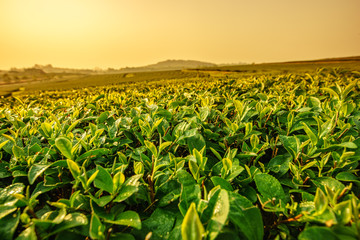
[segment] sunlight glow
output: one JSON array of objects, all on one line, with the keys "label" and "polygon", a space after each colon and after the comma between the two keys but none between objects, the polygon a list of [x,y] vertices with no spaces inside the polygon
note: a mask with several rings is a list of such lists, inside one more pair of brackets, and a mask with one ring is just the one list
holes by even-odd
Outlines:
[{"label": "sunlight glow", "polygon": [[13,66],[31,66],[36,63],[73,67],[119,67],[144,65],[167,59],[190,59],[214,62],[214,63],[279,61],[360,55],[360,16],[358,12],[360,0],[349,0],[345,2],[335,0],[299,1],[276,0],[272,1],[241,1],[235,0],[213,1],[197,0],[172,1],[158,0],[154,1],[138,0],[130,1],[116,0],[3,0],[0,3],[0,69],[9,68]]}]

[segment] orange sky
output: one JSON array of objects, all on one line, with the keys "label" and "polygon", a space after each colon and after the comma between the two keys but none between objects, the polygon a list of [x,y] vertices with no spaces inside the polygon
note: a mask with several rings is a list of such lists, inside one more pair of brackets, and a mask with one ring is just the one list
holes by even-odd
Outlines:
[{"label": "orange sky", "polygon": [[184,0],[180,1],[160,0],[0,0],[0,69],[7,69],[11,67],[29,67],[35,64],[53,64],[54,66],[80,68],[141,66],[168,59],[188,59],[206,61],[215,63],[260,62],[299,60],[360,55],[360,0],[236,0]]}]

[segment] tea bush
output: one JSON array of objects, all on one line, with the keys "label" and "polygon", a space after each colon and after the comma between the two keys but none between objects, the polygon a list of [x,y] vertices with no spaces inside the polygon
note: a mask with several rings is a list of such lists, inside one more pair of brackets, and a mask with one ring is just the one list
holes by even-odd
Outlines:
[{"label": "tea bush", "polygon": [[218,76],[145,82],[75,90],[43,92],[0,99],[0,239],[228,239],[360,239],[359,207],[360,181],[359,175],[360,145],[360,86],[358,73],[336,69],[321,69],[310,74],[265,75],[241,77]]}]

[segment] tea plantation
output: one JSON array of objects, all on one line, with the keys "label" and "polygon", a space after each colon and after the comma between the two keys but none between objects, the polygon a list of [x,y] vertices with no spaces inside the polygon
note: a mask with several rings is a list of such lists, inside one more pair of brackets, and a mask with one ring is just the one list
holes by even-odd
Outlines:
[{"label": "tea plantation", "polygon": [[172,239],[194,240],[199,239],[259,239],[360,239],[360,183],[359,172],[360,150],[360,73],[350,70],[321,68],[309,73],[240,75],[223,72],[178,79],[134,82],[125,84],[74,90],[50,91],[0,98],[0,239],[68,239]]}]

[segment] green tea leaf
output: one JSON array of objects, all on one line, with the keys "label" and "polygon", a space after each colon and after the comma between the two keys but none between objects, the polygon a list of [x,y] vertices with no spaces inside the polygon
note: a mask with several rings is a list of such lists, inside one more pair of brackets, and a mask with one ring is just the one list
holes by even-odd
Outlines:
[{"label": "green tea leaf", "polygon": [[105,235],[104,234],[105,228],[102,224],[99,218],[96,214],[92,213],[91,218],[90,225],[90,229],[89,234],[92,239],[105,239]]},{"label": "green tea leaf", "polygon": [[70,170],[75,180],[77,180],[80,175],[81,174],[80,169],[77,163],[69,159],[67,159],[67,163],[68,167]]},{"label": "green tea leaf", "polygon": [[71,125],[66,131],[65,135],[66,135],[72,131],[81,120],[76,120],[75,122],[71,124]]},{"label": "green tea leaf", "polygon": [[64,137],[60,137],[55,140],[55,144],[56,146],[64,156],[68,159],[72,159],[72,155],[71,152],[72,146],[71,141]]},{"label": "green tea leaf", "polygon": [[0,239],[5,240],[12,240],[17,227],[19,222],[20,216],[20,211],[18,210],[17,212],[10,214],[6,214],[2,213],[4,216],[0,218]]},{"label": "green tea leaf", "polygon": [[75,212],[76,213],[71,213],[65,216],[64,220],[59,224],[56,225],[51,232],[51,233],[46,236],[46,238],[56,234],[65,230],[88,224],[88,220],[86,216],[83,214]]},{"label": "green tea leaf", "polygon": [[121,185],[125,182],[125,175],[120,171],[116,173],[113,177],[113,189],[114,187],[113,191],[117,191]]},{"label": "green tea leaf", "polygon": [[211,181],[213,182],[214,186],[218,186],[218,185],[223,189],[230,191],[233,191],[233,188],[229,182],[222,178],[217,176],[213,176],[215,177],[211,177]]},{"label": "green tea leaf", "polygon": [[189,149],[189,152],[193,152],[193,149],[198,149],[196,150],[201,151],[205,146],[206,148],[206,143],[204,138],[200,133],[199,135],[198,133],[193,136],[187,138],[187,145]]},{"label": "green tea leaf", "polygon": [[96,170],[89,178],[86,183],[86,186],[89,187],[90,185],[95,179],[99,171],[100,170]]},{"label": "green tea leaf", "polygon": [[5,178],[12,176],[11,172],[9,170],[9,163],[3,162],[1,162],[0,165],[0,179]]},{"label": "green tea leaf", "polygon": [[185,215],[192,202],[198,203],[201,197],[201,196],[200,186],[196,183],[194,179],[189,173],[184,170],[180,170],[177,174],[178,178],[178,180],[181,184],[181,194],[180,199],[179,208],[182,214]]},{"label": "green tea leaf", "polygon": [[17,159],[19,159],[23,157],[25,157],[25,153],[23,149],[18,146],[14,145],[12,149],[12,151],[14,155]]},{"label": "green tea leaf", "polygon": [[352,142],[345,142],[335,145],[337,146],[347,148],[354,149],[358,148],[356,144]]},{"label": "green tea leaf", "polygon": [[345,187],[342,183],[335,179],[330,177],[317,177],[319,178],[315,178],[312,180],[316,186],[320,188],[324,191],[325,191],[325,186],[329,187],[332,190],[336,192],[337,191],[341,192]]},{"label": "green tea leaf", "polygon": [[101,113],[97,120],[98,123],[102,123],[108,118],[109,114],[110,113],[106,111],[106,112]]},{"label": "green tea leaf", "polygon": [[346,87],[341,94],[341,99],[343,99],[344,100],[353,89],[354,88],[356,87],[357,83],[355,80],[354,82],[350,84],[347,86]]},{"label": "green tea leaf", "polygon": [[10,141],[14,144],[16,144],[16,142],[14,138],[9,135],[5,134],[1,134],[2,136]]},{"label": "green tea leaf", "polygon": [[204,228],[201,222],[197,212],[195,203],[191,203],[191,204],[184,218],[181,228],[181,233],[183,240],[200,240],[202,239],[205,232]]},{"label": "green tea leaf", "polygon": [[171,145],[173,143],[169,141],[167,142],[165,142],[160,145],[159,150],[159,154],[167,147]]},{"label": "green tea leaf", "polygon": [[128,198],[132,196],[134,193],[138,191],[138,188],[134,186],[128,185],[127,186],[123,186],[119,191],[118,195],[116,197],[113,201],[116,202],[120,202],[124,201]]},{"label": "green tea leaf", "polygon": [[282,143],[285,148],[290,154],[293,158],[294,159],[296,159],[297,155],[297,154],[299,151],[299,143],[296,137],[292,136],[288,136],[280,135],[279,137]]},{"label": "green tea leaf", "polygon": [[319,188],[317,188],[314,201],[315,207],[316,212],[320,215],[321,214],[325,211],[328,205],[328,200],[326,196],[323,191]]},{"label": "green tea leaf", "polygon": [[[145,236],[148,232],[152,232],[152,238],[157,239],[172,239],[170,238],[169,238],[169,234],[173,228],[174,226],[175,220],[175,216],[174,212],[170,211],[160,208],[156,208],[149,218],[142,222],[142,226],[141,231]],[[146,237],[144,236],[140,236],[144,238]]]},{"label": "green tea leaf", "polygon": [[13,184],[8,186],[0,190],[0,204],[5,204],[8,206],[12,206],[18,200],[12,195],[15,194],[22,194],[25,187],[23,183],[15,183]]},{"label": "green tea leaf", "polygon": [[51,125],[49,123],[45,122],[40,125],[42,126],[40,126],[46,138],[50,138],[52,134],[53,130]]},{"label": "green tea leaf", "polygon": [[301,232],[298,238],[300,240],[316,240],[320,239],[333,240],[339,240],[339,238],[332,232],[330,228],[324,227],[317,227],[313,226],[315,227],[309,227],[305,228],[305,230]]},{"label": "green tea leaf", "polygon": [[[206,229],[208,233],[209,231],[208,238],[209,240],[215,239],[225,224],[228,218],[229,210],[230,210],[228,194],[226,190],[221,189],[216,201],[211,218]],[[184,220],[187,217],[185,216]]]},{"label": "green tea leaf", "polygon": [[36,240],[38,239],[35,231],[35,226],[33,225],[27,228],[21,233],[20,234],[16,239],[17,240]]},{"label": "green tea leaf", "polygon": [[199,168],[196,162],[195,162],[191,160],[189,160],[189,169],[193,176],[196,181],[198,178],[199,172]]},{"label": "green tea leaf", "polygon": [[0,149],[1,151],[2,147],[6,145],[9,141],[10,140],[7,140],[1,143],[0,144]]},{"label": "green tea leaf", "polygon": [[282,154],[284,155],[279,155],[271,159],[268,165],[268,167],[269,169],[278,174],[275,176],[282,176],[287,173],[287,172],[289,169],[289,165],[292,158],[290,155],[291,154]]},{"label": "green tea leaf", "polygon": [[113,192],[113,181],[108,171],[107,171],[102,167],[98,165],[96,168],[99,171],[94,181],[94,183],[95,187],[99,188],[112,194]]},{"label": "green tea leaf", "polygon": [[145,140],[144,142],[146,146],[150,151],[153,155],[154,157],[158,157],[158,155],[157,150],[155,146],[152,142]]},{"label": "green tea leaf", "polygon": [[360,179],[353,174],[349,172],[341,172],[337,174],[336,177],[337,180],[344,181],[355,182],[360,184]]},{"label": "green tea leaf", "polygon": [[222,157],[221,156],[216,150],[211,147],[210,148],[210,149],[214,155],[218,158],[219,161],[222,161]]},{"label": "green tea leaf", "polygon": [[85,159],[89,157],[89,158],[94,157],[101,155],[105,155],[109,154],[110,151],[107,149],[103,148],[99,148],[99,149],[90,150],[76,158],[76,162],[80,162],[80,161]]},{"label": "green tea leaf", "polygon": [[17,210],[17,207],[14,206],[0,205],[0,219],[13,212]]},{"label": "green tea leaf", "polygon": [[44,193],[52,190],[60,186],[61,186],[62,183],[59,183],[55,185],[46,186],[44,182],[39,182],[36,186],[32,193],[30,197],[31,198],[35,199],[38,196]]},{"label": "green tea leaf", "polygon": [[347,224],[351,221],[352,215],[352,207],[351,202],[352,201],[348,200],[340,203],[335,206],[334,205],[334,210],[337,214],[342,225],[343,224]]},{"label": "green tea leaf", "polygon": [[50,164],[35,164],[31,166],[28,172],[28,179],[30,184],[32,185],[34,183],[38,176],[40,176],[45,170],[51,166]]},{"label": "green tea leaf", "polygon": [[322,88],[322,90],[328,93],[337,99],[341,99],[340,98],[339,94],[332,89],[327,87],[323,87],[325,88]]},{"label": "green tea leaf", "polygon": [[137,212],[131,211],[121,212],[118,216],[116,216],[114,220],[109,220],[105,219],[105,222],[118,225],[123,225],[136,228],[137,229],[141,229],[141,221],[139,216]]},{"label": "green tea leaf", "polygon": [[277,179],[270,175],[265,173],[263,173],[255,175],[254,179],[258,190],[260,194],[264,197],[265,200],[271,200],[274,198],[277,200],[281,200],[283,205],[287,202],[285,193],[280,183]]},{"label": "green tea leaf", "polygon": [[236,193],[229,193],[230,207],[229,218],[232,223],[238,227],[239,231],[243,237],[243,239],[254,240],[262,240],[264,235],[263,220],[261,214],[260,209],[252,205],[252,203],[246,198]]},{"label": "green tea leaf", "polygon": [[314,147],[315,145],[316,147],[318,140],[315,130],[314,130],[308,125],[304,122],[302,122],[302,124],[304,128],[304,130],[308,136],[311,141]]},{"label": "green tea leaf", "polygon": [[99,197],[101,198],[96,198],[91,195],[89,195],[90,199],[92,199],[98,206],[103,207],[109,203],[113,198],[113,196],[109,195]]}]

